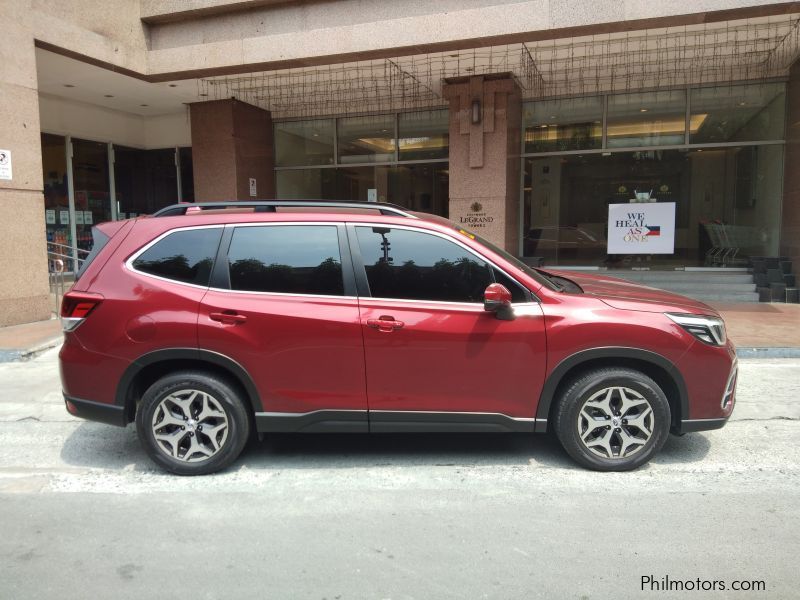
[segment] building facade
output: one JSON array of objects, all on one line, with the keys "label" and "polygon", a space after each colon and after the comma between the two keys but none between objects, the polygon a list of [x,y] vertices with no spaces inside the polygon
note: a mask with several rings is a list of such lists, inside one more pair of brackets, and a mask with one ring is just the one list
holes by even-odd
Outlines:
[{"label": "building facade", "polygon": [[[47,2],[43,0],[1,0],[0,5],[0,128],[0,326],[47,318],[53,308],[48,286],[48,256],[62,255],[68,271],[91,249],[91,227],[98,222],[147,214],[174,202],[281,198],[389,202],[451,218],[532,263],[611,269],[679,269],[713,263],[716,249],[728,252],[721,265],[741,264],[750,256],[788,256],[800,264],[800,179],[797,143],[800,127],[800,3],[721,0],[664,2],[584,0],[405,0],[364,2],[355,0],[144,0]],[[670,227],[648,229],[649,235],[670,237],[670,252],[610,252],[609,206],[668,204],[673,218]]]}]

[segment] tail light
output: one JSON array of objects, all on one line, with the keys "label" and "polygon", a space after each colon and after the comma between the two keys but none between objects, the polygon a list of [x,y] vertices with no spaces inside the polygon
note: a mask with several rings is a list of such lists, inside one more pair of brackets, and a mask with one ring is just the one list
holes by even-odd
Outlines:
[{"label": "tail light", "polygon": [[103,300],[103,296],[99,294],[86,292],[71,292],[66,293],[63,298],[61,306],[61,319],[63,331],[68,332],[75,330],[99,305]]}]

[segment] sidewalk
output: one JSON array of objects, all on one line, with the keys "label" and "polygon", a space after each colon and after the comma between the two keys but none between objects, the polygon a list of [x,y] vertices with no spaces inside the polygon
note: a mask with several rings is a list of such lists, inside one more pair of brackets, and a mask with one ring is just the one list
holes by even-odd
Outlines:
[{"label": "sidewalk", "polygon": [[[738,303],[731,304],[715,303],[711,305],[721,313],[726,322],[728,334],[735,344],[741,357],[796,358],[800,356],[800,304]],[[52,319],[38,322],[0,328],[0,363],[24,359],[60,344],[63,338],[59,319]]]},{"label": "sidewalk", "polygon": [[56,319],[48,320],[6,327],[0,327],[0,363],[13,361],[27,358],[47,349],[60,345],[63,337],[60,320]]},{"label": "sidewalk", "polygon": [[743,357],[795,358],[800,357],[800,304],[766,303],[713,303],[712,306],[719,311],[726,323],[728,335],[737,347],[737,353]]}]

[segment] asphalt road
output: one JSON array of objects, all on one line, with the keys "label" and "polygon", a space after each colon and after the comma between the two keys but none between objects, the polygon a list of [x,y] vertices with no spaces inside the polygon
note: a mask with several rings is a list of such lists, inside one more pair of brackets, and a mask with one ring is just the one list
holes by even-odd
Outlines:
[{"label": "asphalt road", "polygon": [[[55,360],[53,350],[29,362],[0,364],[0,598],[134,598],[419,599],[770,598],[800,598],[797,557],[800,546],[800,360],[741,360],[740,390],[733,420],[721,431],[670,438],[660,457],[632,474],[599,474],[576,468],[550,436],[496,435],[276,436],[250,448],[228,472],[203,478],[176,478],[156,470],[139,447],[134,431],[74,420],[63,410]],[[723,582],[727,590],[711,592],[662,592],[640,588],[642,578]],[[764,581],[765,592],[729,591],[734,581]]]}]

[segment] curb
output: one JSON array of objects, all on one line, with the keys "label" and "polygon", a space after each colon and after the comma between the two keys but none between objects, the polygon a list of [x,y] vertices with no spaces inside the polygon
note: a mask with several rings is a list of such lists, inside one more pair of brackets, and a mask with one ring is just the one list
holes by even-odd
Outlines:
[{"label": "curb", "polygon": [[736,353],[739,358],[752,359],[795,358],[800,358],[800,347],[736,347]]},{"label": "curb", "polygon": [[0,350],[0,363],[5,363],[29,360],[41,353],[45,351],[59,346],[63,341],[63,335],[59,334],[58,336],[50,339],[36,346],[25,349]]}]

